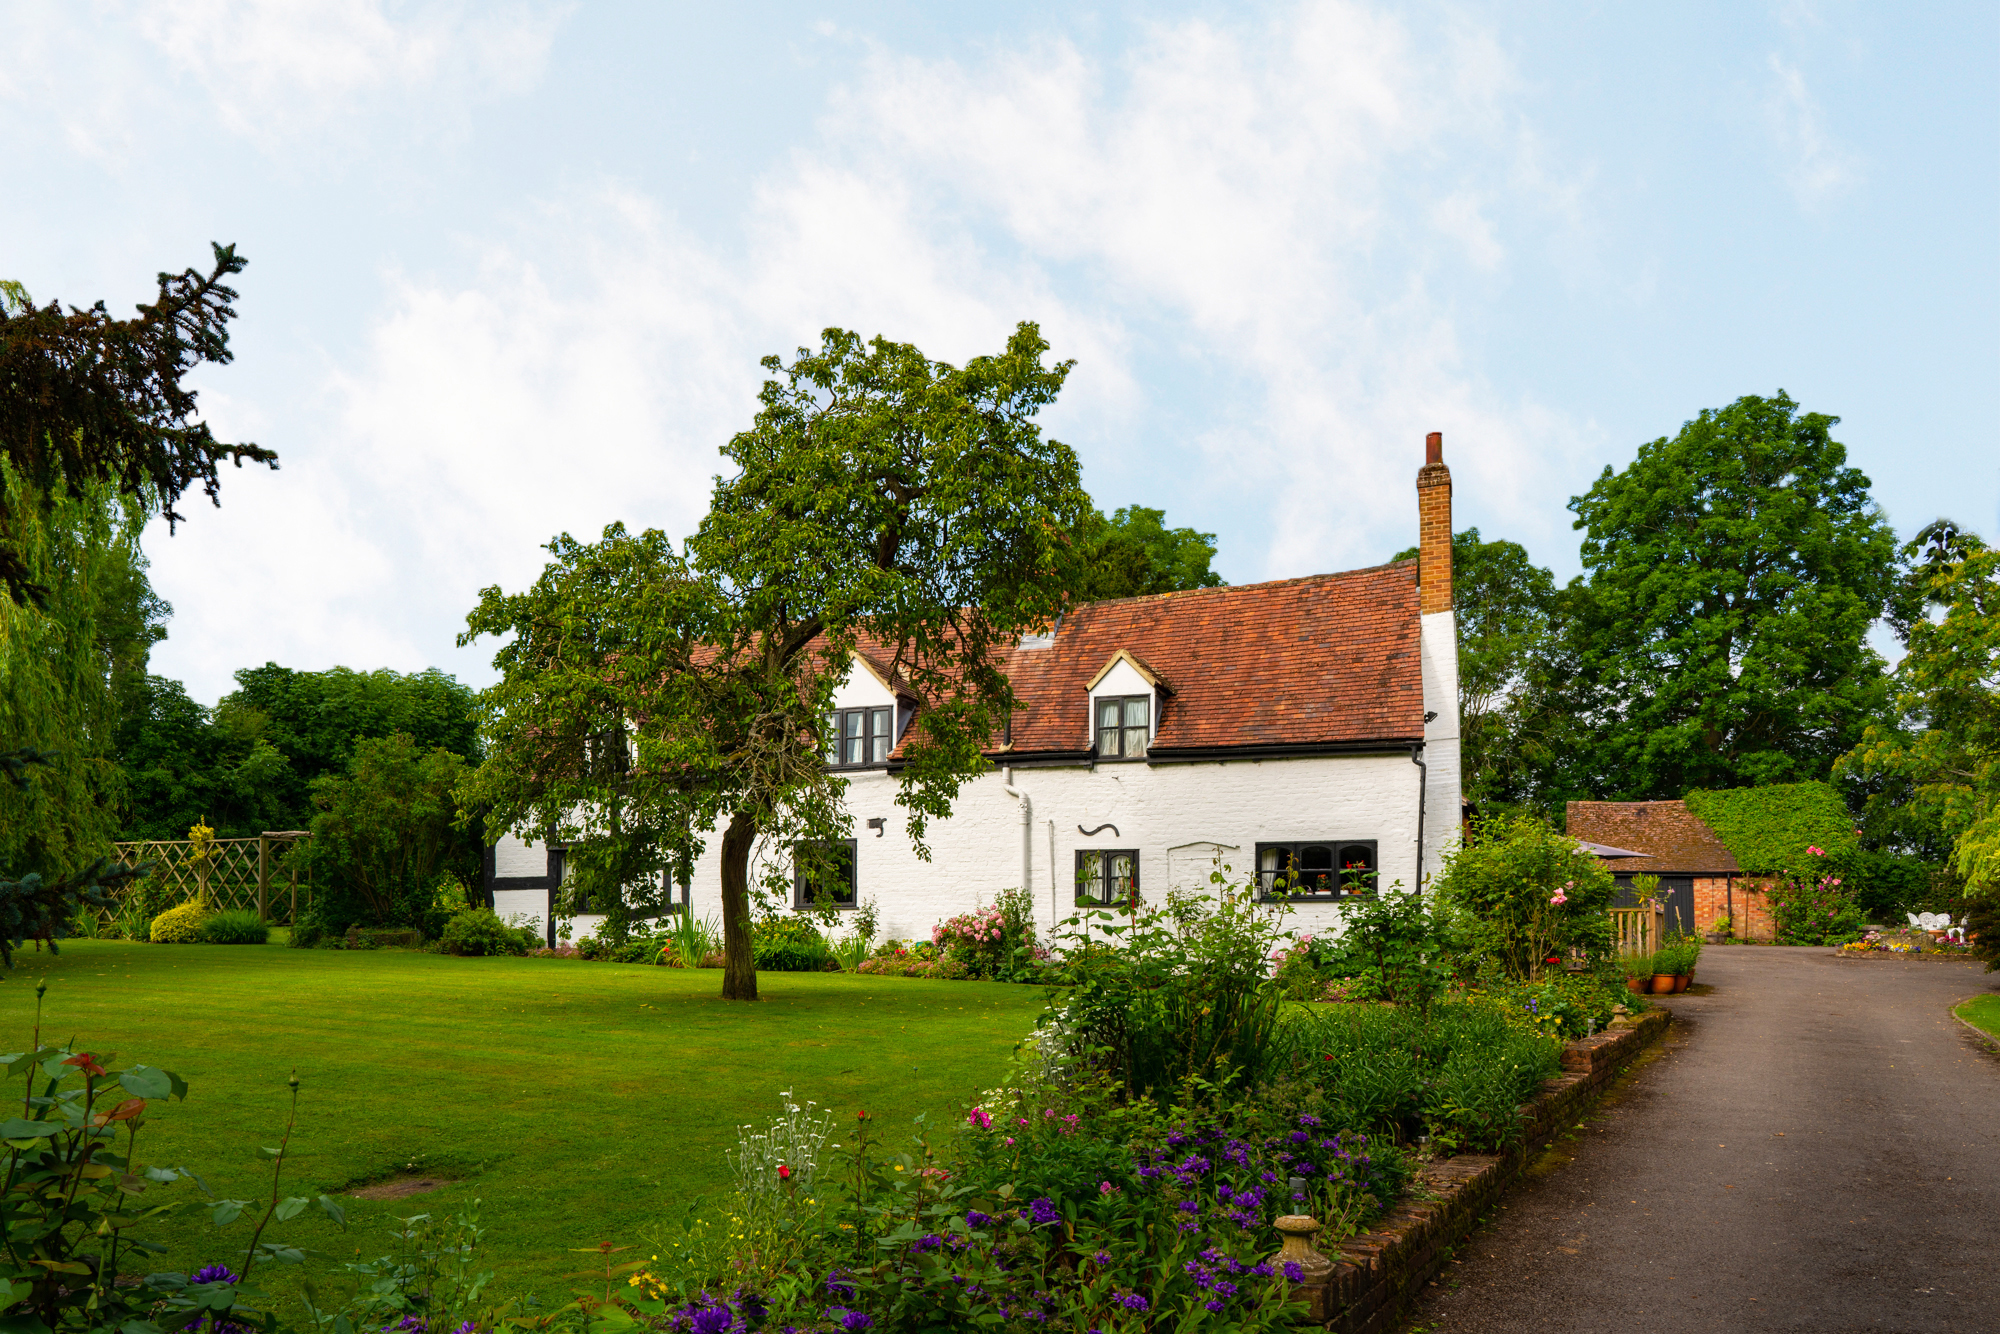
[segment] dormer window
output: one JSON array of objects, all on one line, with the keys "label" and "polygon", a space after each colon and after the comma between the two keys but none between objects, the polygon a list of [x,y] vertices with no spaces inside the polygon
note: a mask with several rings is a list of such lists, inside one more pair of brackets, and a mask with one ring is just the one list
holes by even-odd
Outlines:
[{"label": "dormer window", "polygon": [[1098,759],[1141,759],[1145,757],[1150,736],[1151,699],[1141,696],[1100,697],[1094,702],[1097,716],[1095,749]]},{"label": "dormer window", "polygon": [[833,768],[858,768],[886,763],[893,745],[893,709],[888,707],[838,709],[833,715],[831,732],[826,751],[826,762]]}]

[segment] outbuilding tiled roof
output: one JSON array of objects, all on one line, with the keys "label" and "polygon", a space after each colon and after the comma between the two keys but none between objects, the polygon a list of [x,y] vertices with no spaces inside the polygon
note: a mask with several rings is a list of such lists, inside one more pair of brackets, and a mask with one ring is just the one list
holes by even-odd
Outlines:
[{"label": "outbuilding tiled roof", "polygon": [[1647,854],[1637,858],[1619,858],[1606,863],[1617,874],[1667,874],[1718,875],[1741,872],[1738,862],[1712,831],[1679,800],[1635,802],[1569,801],[1566,830],[1571,837]]},{"label": "outbuilding tiled roof", "polygon": [[1421,739],[1424,731],[1416,561],[1405,561],[1368,569],[1242,586],[1204,589],[1086,604],[1068,613],[1049,642],[1012,649],[1005,667],[1024,708],[1013,720],[1010,755],[1016,760],[1082,754],[1090,750],[1089,683],[1121,648],[1145,663],[1167,688],[1149,753],[1154,759],[1193,758],[1216,751],[1337,749],[1371,744],[1406,745]]}]

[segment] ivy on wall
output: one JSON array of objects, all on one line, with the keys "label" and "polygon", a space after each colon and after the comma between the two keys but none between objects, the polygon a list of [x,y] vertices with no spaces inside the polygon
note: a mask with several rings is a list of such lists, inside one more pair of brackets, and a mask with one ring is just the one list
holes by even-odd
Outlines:
[{"label": "ivy on wall", "polygon": [[1827,783],[1812,781],[1725,790],[1691,790],[1684,796],[1688,810],[1712,829],[1746,873],[1754,875],[1799,873],[1818,861],[1807,854],[1807,847],[1818,847],[1835,863],[1847,862],[1860,850],[1852,816],[1838,793]]}]

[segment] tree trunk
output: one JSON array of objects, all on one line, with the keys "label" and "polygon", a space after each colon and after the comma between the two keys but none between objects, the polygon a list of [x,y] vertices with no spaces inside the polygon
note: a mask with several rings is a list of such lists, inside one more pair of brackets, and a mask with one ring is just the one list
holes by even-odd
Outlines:
[{"label": "tree trunk", "polygon": [[734,814],[721,842],[721,899],[724,941],[723,999],[751,1001],[757,1000],[757,983],[752,944],[747,869],[749,855],[757,830],[755,818],[741,810]]}]

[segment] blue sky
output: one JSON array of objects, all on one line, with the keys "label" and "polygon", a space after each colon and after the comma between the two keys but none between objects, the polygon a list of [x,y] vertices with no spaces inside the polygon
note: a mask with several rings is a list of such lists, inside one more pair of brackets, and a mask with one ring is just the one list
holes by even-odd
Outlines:
[{"label": "blue sky", "polygon": [[1100,505],[1149,504],[1220,537],[1223,574],[1235,583],[1373,563],[1413,541],[1422,434],[1444,430],[1461,523],[1517,540],[1565,578],[1578,568],[1565,499],[1701,409],[1777,388],[1844,421],[1838,432],[1902,533],[1945,513],[1992,534],[2000,515],[2000,8],[1992,4],[918,5],[420,4],[158,0],[145,4],[0,2],[11,57],[0,73],[0,270],[42,299],[140,301],[155,270],[200,262],[214,238],[246,253],[234,365],[201,373],[215,429],[278,449],[282,471],[228,476],[221,506],[149,541],[156,584],[177,612],[153,666],[212,702],[242,665],[441,667],[483,684],[491,649],[452,645],[480,586],[532,580],[548,537],[620,520],[685,534],[701,516],[720,443],[751,419],[760,356],[812,342],[829,323],[909,341],[950,361],[998,348],[1017,319],[1034,319],[1077,369],[1047,428],[1078,450]]}]

